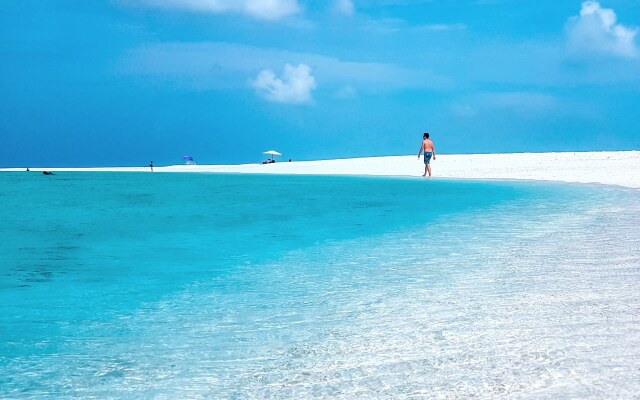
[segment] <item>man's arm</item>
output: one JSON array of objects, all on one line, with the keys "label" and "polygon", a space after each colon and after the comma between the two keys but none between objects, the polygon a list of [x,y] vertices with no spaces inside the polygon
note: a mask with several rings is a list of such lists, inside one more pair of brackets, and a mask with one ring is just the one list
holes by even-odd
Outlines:
[{"label": "man's arm", "polygon": [[420,149],[418,154],[418,158],[419,158],[422,152],[424,147],[424,142],[422,145],[421,143]]}]

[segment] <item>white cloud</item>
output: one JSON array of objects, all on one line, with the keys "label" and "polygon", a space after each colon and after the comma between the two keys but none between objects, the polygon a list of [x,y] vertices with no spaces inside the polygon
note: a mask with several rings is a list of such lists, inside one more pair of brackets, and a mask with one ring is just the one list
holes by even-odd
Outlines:
[{"label": "white cloud", "polygon": [[354,15],[355,11],[355,7],[352,0],[335,0],[334,3],[334,10],[340,13],[345,15],[350,16]]},{"label": "white cloud", "polygon": [[582,3],[582,7],[579,16],[571,17],[567,25],[570,49],[580,53],[599,53],[631,58],[639,56],[639,51],[635,43],[635,38],[638,32],[638,28],[629,28],[617,23],[616,13],[612,9],[602,8],[599,2],[590,0]]},{"label": "white cloud", "polygon": [[260,72],[255,80],[251,82],[260,95],[273,102],[295,104],[310,103],[312,100],[311,95],[311,91],[317,87],[315,77],[311,73],[311,68],[305,64],[301,64],[296,67],[285,63],[282,79],[278,78],[274,72],[270,70],[264,70]]},{"label": "white cloud", "polygon": [[140,4],[152,7],[174,9],[179,9],[196,12],[219,14],[234,13],[247,15],[256,19],[271,20],[276,20],[296,14],[300,12],[300,8],[296,0],[124,0],[130,4]]}]

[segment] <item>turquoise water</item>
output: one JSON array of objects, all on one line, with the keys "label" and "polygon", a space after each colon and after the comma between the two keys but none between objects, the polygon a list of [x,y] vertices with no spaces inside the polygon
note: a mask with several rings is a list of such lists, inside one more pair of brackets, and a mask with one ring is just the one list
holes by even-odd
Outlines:
[{"label": "turquoise water", "polygon": [[478,182],[385,178],[122,173],[60,173],[54,176],[25,173],[6,173],[0,175],[0,387],[1,398],[366,398],[497,398],[631,398],[640,392],[640,234],[640,192],[613,187],[512,182]]}]

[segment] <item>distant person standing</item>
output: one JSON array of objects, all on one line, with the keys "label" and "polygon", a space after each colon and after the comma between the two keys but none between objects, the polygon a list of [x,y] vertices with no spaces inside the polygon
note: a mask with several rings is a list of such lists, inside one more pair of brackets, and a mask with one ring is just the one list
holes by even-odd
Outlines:
[{"label": "distant person standing", "polygon": [[436,155],[434,146],[433,142],[429,138],[429,133],[424,133],[423,137],[423,141],[421,145],[420,150],[418,154],[418,158],[420,158],[420,154],[424,151],[424,157],[425,171],[423,177],[429,176],[430,178],[432,174],[431,171],[430,162],[431,158],[436,159]]},{"label": "distant person standing", "polygon": [[150,167],[151,172],[153,172],[153,166],[154,168],[153,161],[150,161],[149,167]]}]

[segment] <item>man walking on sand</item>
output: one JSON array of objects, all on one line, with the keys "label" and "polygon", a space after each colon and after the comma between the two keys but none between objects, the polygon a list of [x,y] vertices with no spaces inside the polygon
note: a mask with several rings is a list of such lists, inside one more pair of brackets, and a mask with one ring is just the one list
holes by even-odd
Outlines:
[{"label": "man walking on sand", "polygon": [[428,176],[431,177],[431,171],[430,162],[431,158],[436,159],[436,155],[434,146],[433,142],[429,138],[429,133],[424,133],[423,137],[423,141],[421,145],[420,150],[418,154],[418,158],[420,158],[420,153],[424,152],[425,173],[421,176],[426,177],[428,172]]}]

